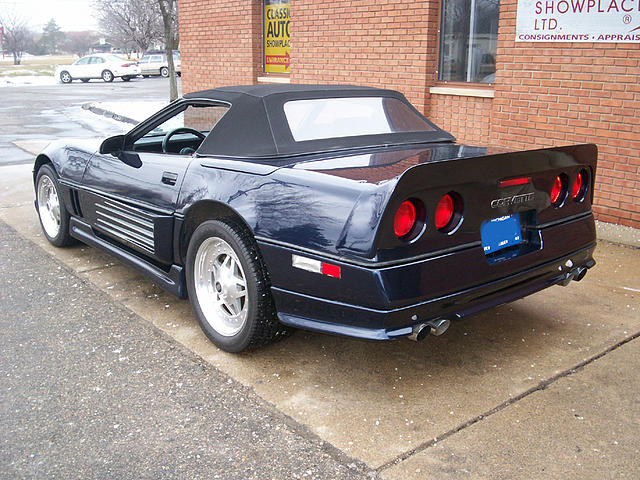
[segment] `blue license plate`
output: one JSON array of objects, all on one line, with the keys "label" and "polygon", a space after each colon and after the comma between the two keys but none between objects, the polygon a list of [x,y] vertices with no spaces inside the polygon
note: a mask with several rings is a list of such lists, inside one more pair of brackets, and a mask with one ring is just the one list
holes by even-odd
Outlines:
[{"label": "blue license plate", "polygon": [[482,244],[485,254],[490,254],[508,247],[522,243],[522,236],[520,218],[520,213],[504,216],[485,221],[481,226],[481,232]]}]

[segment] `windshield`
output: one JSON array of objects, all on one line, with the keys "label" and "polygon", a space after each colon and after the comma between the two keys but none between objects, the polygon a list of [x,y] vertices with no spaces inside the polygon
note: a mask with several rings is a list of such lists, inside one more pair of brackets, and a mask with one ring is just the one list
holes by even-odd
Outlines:
[{"label": "windshield", "polygon": [[353,97],[349,98],[329,98],[305,100],[295,100],[284,103],[284,109],[288,124],[295,142],[310,140],[381,134],[434,131],[435,128],[404,103],[396,98],[378,97]]},{"label": "windshield", "polygon": [[210,105],[189,105],[184,110],[177,113],[163,122],[157,125],[143,137],[152,137],[163,136],[167,133],[177,128],[185,127],[203,132],[207,132],[211,130],[216,123],[221,119],[228,109],[228,106]]}]

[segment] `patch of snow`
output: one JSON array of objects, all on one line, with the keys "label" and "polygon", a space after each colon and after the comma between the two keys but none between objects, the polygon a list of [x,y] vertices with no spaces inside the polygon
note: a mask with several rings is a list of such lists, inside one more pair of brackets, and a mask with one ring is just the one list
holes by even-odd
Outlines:
[{"label": "patch of snow", "polygon": [[133,127],[131,124],[117,121],[113,119],[97,115],[79,106],[64,108],[63,116],[72,122],[88,133],[93,131],[99,137],[106,137],[128,132]]},{"label": "patch of snow", "polygon": [[91,106],[97,108],[140,122],[144,120],[166,106],[169,103],[165,101],[121,101],[117,102],[100,102],[92,103]]},{"label": "patch of snow", "polygon": [[11,76],[15,75],[19,73],[23,75],[32,75],[34,74],[33,70],[27,69],[17,69],[13,70],[9,70],[5,72],[0,73],[0,77],[7,76]]},{"label": "patch of snow", "polygon": [[53,76],[46,76],[26,75],[24,76],[16,76],[8,77],[0,76],[0,87],[23,86],[34,85],[32,86],[54,85],[58,83],[57,79]]}]

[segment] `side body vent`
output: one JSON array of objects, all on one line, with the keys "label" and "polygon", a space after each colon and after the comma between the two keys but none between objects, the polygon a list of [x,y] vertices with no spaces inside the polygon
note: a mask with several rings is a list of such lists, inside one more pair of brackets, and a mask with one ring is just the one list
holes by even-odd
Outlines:
[{"label": "side body vent", "polygon": [[74,215],[78,217],[83,217],[82,211],[80,205],[78,193],[78,189],[70,188],[69,193],[70,191],[70,201],[72,209]]},{"label": "side body vent", "polygon": [[155,254],[154,241],[154,226],[153,217],[144,211],[113,200],[103,199],[95,203],[96,219],[96,226],[108,234],[125,243],[127,243],[151,255]]}]

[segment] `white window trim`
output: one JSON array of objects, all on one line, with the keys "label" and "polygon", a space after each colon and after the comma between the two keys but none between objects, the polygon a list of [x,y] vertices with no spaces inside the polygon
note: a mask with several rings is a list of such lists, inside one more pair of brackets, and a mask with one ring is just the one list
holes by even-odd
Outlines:
[{"label": "white window trim", "polygon": [[490,98],[494,98],[495,94],[494,90],[492,89],[471,88],[465,87],[454,87],[434,86],[429,89],[429,94],[443,95],[462,96],[471,97]]},{"label": "white window trim", "polygon": [[290,78],[284,77],[259,76],[258,78],[257,76],[257,82],[260,83],[287,84],[291,83],[290,82]]}]

